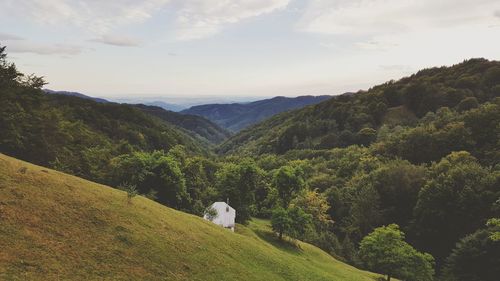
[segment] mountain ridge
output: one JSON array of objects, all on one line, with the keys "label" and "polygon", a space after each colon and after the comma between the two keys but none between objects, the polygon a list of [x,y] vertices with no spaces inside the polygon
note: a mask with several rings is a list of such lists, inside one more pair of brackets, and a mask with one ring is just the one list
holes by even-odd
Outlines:
[{"label": "mountain ridge", "polygon": [[77,97],[81,98],[95,101],[101,103],[106,103],[111,102],[107,100],[102,98],[98,98],[86,95],[78,92],[68,91],[59,91],[48,89],[43,89],[44,92],[48,94],[57,95],[61,95]]},{"label": "mountain ridge", "polygon": [[493,101],[496,97],[500,97],[500,62],[483,59],[471,59],[449,67],[439,67],[424,69],[408,77],[390,81],[373,87],[366,91],[361,91],[347,95],[341,95],[311,106],[279,114],[243,130],[239,132],[220,145],[219,152],[232,154],[240,152],[261,154],[268,153],[282,154],[295,149],[327,149],[355,144],[362,145],[369,145],[376,139],[378,130],[385,125],[389,130],[399,126],[415,126],[429,113],[435,114],[441,108],[449,108],[460,111],[476,107],[488,101]]},{"label": "mountain ridge", "polygon": [[133,106],[148,114],[159,118],[174,125],[184,129],[199,138],[205,139],[211,144],[219,144],[231,136],[231,133],[209,120],[201,116],[186,114],[181,114],[173,111],[167,110],[159,106],[139,104]]},{"label": "mountain ridge", "polygon": [[272,98],[245,103],[215,104],[209,104],[194,106],[188,109],[181,111],[181,113],[197,115],[202,116],[214,122],[222,127],[235,132],[257,123],[276,114],[286,111],[291,110],[318,103],[333,97],[328,95],[316,96],[309,95],[305,96],[292,97],[277,96]]}]

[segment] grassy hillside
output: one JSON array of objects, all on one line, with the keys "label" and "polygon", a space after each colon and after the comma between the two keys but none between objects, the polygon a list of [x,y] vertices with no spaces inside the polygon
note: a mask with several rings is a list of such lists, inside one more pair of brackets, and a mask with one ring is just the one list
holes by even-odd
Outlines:
[{"label": "grassy hillside", "polygon": [[276,244],[265,221],[252,221],[248,227],[238,226],[237,234],[230,232],[196,217],[166,207],[142,197],[135,197],[129,205],[124,192],[48,169],[23,162],[0,154],[0,250],[0,280],[7,280],[170,280],[374,280],[377,275],[359,270],[338,261],[316,247],[303,243],[298,243],[298,248],[288,244]]}]

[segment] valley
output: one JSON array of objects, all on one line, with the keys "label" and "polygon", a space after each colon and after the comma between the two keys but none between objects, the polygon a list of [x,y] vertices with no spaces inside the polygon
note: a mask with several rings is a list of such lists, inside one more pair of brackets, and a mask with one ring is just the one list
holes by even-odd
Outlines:
[{"label": "valley", "polygon": [[[404,280],[474,280],[495,281],[499,274],[500,190],[500,62],[480,58],[467,60],[454,65],[424,69],[406,77],[352,93],[335,96],[277,98],[245,104],[207,105],[180,114],[154,106],[105,102],[71,94],[46,94],[44,78],[20,73],[14,63],[9,62],[3,46],[0,51],[0,241],[0,279],[14,280],[70,279],[161,280],[373,280],[380,277]],[[236,211],[236,234],[202,219],[212,202],[228,202]]]}]

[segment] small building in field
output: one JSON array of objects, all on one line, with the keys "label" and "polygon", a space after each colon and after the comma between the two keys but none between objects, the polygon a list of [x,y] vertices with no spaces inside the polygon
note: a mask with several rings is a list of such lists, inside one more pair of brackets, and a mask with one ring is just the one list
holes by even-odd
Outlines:
[{"label": "small building in field", "polygon": [[225,228],[229,228],[234,232],[236,211],[230,206],[225,202],[214,202],[207,210],[204,215],[204,219],[212,222]]}]

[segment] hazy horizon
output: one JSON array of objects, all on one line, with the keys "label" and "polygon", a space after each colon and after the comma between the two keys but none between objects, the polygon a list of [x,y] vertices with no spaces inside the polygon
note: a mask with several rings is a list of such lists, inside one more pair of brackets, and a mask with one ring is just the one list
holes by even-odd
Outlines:
[{"label": "hazy horizon", "polygon": [[80,92],[87,95],[106,98],[147,98],[160,96],[164,98],[245,97],[266,98],[275,96],[334,95],[365,89],[392,79],[399,79],[423,68],[455,64],[469,58],[482,57],[492,60],[500,60],[500,2],[489,0],[422,0],[361,0],[357,1],[337,0],[246,0],[224,1],[200,0],[110,0],[106,1],[88,0],[5,0],[0,11],[0,45],[6,45],[10,60],[16,63],[20,71],[44,76],[49,83],[48,89]]}]

